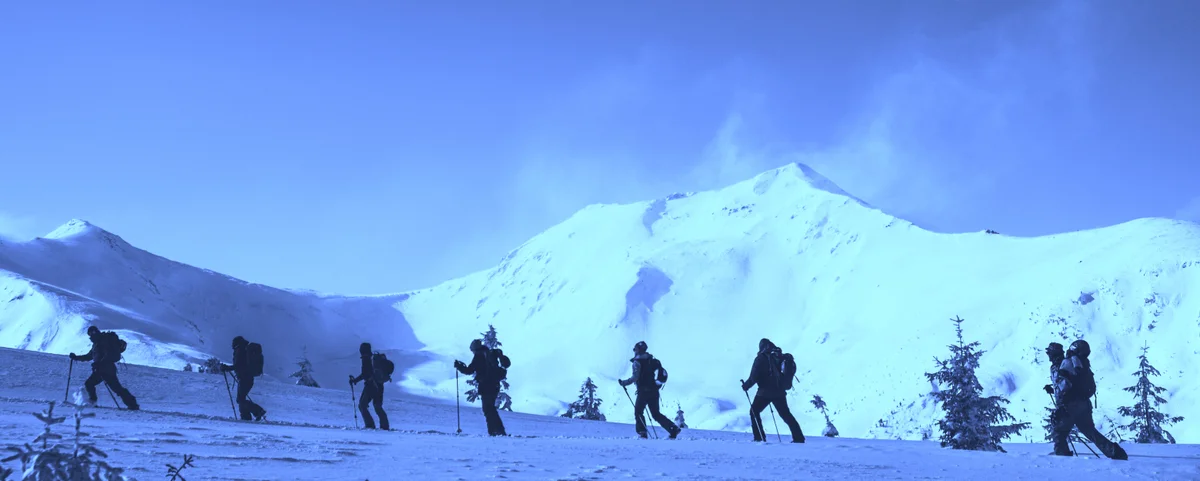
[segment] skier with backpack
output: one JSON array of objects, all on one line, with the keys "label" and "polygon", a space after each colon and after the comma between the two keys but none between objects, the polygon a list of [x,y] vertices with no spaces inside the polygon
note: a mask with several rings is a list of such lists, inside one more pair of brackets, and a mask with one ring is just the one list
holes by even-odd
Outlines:
[{"label": "skier with backpack", "polygon": [[619,380],[619,384],[624,388],[629,385],[636,384],[636,399],[634,403],[635,415],[635,429],[640,438],[647,438],[647,427],[644,413],[648,408],[653,419],[668,432],[670,439],[676,439],[681,430],[668,418],[660,412],[660,390],[668,378],[668,374],[661,362],[648,352],[648,345],[643,341],[639,341],[633,348],[635,355],[631,360],[632,366],[632,375],[629,379]]},{"label": "skier with backpack", "polygon": [[[1052,372],[1052,386],[1047,386],[1048,392],[1052,392],[1055,402],[1055,410],[1052,415],[1054,455],[1072,456],[1068,443],[1068,438],[1072,429],[1076,428],[1110,459],[1119,460],[1128,460],[1127,454],[1122,447],[1106,438],[1095,428],[1090,398],[1096,394],[1095,379],[1088,358],[1091,346],[1084,340],[1080,339],[1071,344],[1057,369]],[[1047,350],[1048,356],[1054,348],[1052,344]]]},{"label": "skier with backpack", "polygon": [[241,336],[237,336],[232,340],[233,356],[233,365],[221,364],[222,373],[233,371],[237,382],[237,403],[241,419],[247,421],[251,420],[251,415],[257,421],[263,420],[266,414],[266,410],[256,403],[250,400],[248,396],[254,385],[254,378],[263,374],[264,360],[260,343],[251,343]]},{"label": "skier with backpack", "polygon": [[379,428],[385,431],[390,431],[388,417],[382,407],[385,383],[389,382],[394,371],[394,363],[387,359],[383,353],[373,353],[371,345],[365,342],[360,345],[361,367],[361,374],[357,377],[351,375],[349,381],[352,386],[363,380],[364,386],[358,406],[363,417],[365,429],[375,429],[375,423],[368,410],[368,405],[373,403],[374,410],[379,418]]},{"label": "skier with backpack", "polygon": [[506,379],[507,370],[511,363],[508,357],[499,349],[488,349],[481,340],[477,339],[471,342],[470,347],[473,357],[469,365],[455,359],[454,367],[464,375],[474,375],[478,386],[478,391],[488,430],[489,436],[507,436],[505,428],[499,415],[496,400],[499,394],[501,381]]},{"label": "skier with backpack", "polygon": [[88,403],[94,406],[97,402],[96,386],[103,382],[119,397],[129,410],[136,410],[140,409],[135,397],[125,388],[121,384],[117,376],[117,364],[127,347],[126,341],[120,339],[115,332],[109,331],[102,332],[95,326],[89,326],[87,333],[92,343],[92,348],[88,353],[81,356],[71,352],[69,356],[72,361],[92,361],[92,373],[85,382],[84,386],[89,398]]},{"label": "skier with backpack", "polygon": [[755,442],[766,442],[766,435],[760,413],[770,405],[774,406],[791,431],[793,443],[805,443],[805,436],[787,404],[787,392],[792,386],[792,381],[796,372],[796,365],[793,356],[784,353],[767,338],[760,340],[758,353],[753,363],[751,372],[747,380],[743,381],[742,387],[745,392],[757,384],[758,389],[750,409],[752,429]]}]

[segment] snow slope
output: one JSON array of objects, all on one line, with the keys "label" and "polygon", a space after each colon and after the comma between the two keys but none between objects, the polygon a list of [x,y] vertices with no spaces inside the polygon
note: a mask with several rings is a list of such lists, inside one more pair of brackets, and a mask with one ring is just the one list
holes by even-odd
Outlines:
[{"label": "snow slope", "polygon": [[[467,343],[493,324],[514,364],[509,373],[515,410],[537,414],[560,414],[588,375],[597,381],[608,419],[629,423],[633,417],[616,379],[629,375],[630,346],[643,339],[670,370],[671,380],[663,394],[665,411],[681,405],[696,428],[749,430],[738,381],[747,376],[759,339],[766,336],[796,356],[801,370],[791,403],[808,435],[818,434],[825,422],[807,402],[816,393],[827,400],[835,424],[844,436],[914,439],[937,435],[932,425],[941,414],[926,396],[931,387],[923,377],[953,338],[952,317],[963,316],[968,338],[983,343],[981,379],[988,392],[1008,395],[1012,414],[1039,427],[1045,404],[1046,365],[1041,350],[1050,341],[1090,340],[1100,389],[1097,419],[1107,433],[1117,405],[1126,404],[1139,347],[1149,342],[1151,359],[1165,376],[1155,380],[1169,390],[1167,411],[1189,419],[1170,430],[1181,443],[1200,443],[1200,388],[1183,370],[1200,362],[1200,226],[1184,222],[1147,218],[1103,229],[1035,238],[974,233],[933,234],[870,207],[803,165],[791,164],[717,191],[683,194],[635,204],[591,206],[512,251],[497,267],[412,293],[372,297],[332,297],[268,288],[176,263],[133,248],[114,235],[77,220],[44,239],[0,246],[0,345],[58,353],[87,350],[81,334],[87,319],[146,340],[130,357],[132,363],[176,367],[200,353],[228,356],[228,339],[237,333],[265,343],[272,375],[287,375],[292,358],[307,343],[320,381],[333,386],[355,369],[355,346],[365,336],[400,360],[399,386],[416,395],[452,400],[456,389],[452,360],[468,358]],[[1041,429],[1027,431],[1028,439],[1041,441]]]},{"label": "snow slope", "polygon": [[[396,432],[354,431],[350,397],[346,390],[307,388],[268,380],[258,382],[251,396],[268,410],[268,418],[287,425],[233,422],[222,376],[129,365],[121,372],[122,380],[140,399],[144,412],[95,409],[96,417],[85,421],[84,428],[112,462],[137,479],[161,479],[167,463],[178,464],[185,454],[196,455],[195,466],[182,473],[190,480],[245,480],[526,479],[596,480],[613,479],[678,479],[769,480],[781,479],[1010,480],[1014,479],[1165,480],[1200,479],[1200,448],[1194,445],[1127,445],[1130,461],[1049,456],[1048,444],[1013,444],[1007,454],[944,450],[933,442],[812,438],[805,445],[750,443],[748,434],[685,430],[678,441],[634,441],[632,425],[507,413],[502,415],[510,433],[536,438],[487,438],[479,409],[462,408],[462,435],[455,435],[455,405],[389,392],[384,403]],[[30,413],[44,410],[47,400],[63,400],[68,360],[62,356],[0,348],[0,445],[28,442],[38,434],[42,426]],[[71,387],[74,395],[87,374],[76,365]],[[64,415],[72,411],[59,407],[55,414]],[[102,392],[102,405],[112,405]],[[55,431],[69,435],[69,427]]]},{"label": "snow slope", "polygon": [[[514,365],[509,372],[515,409],[547,414],[562,411],[587,375],[600,385],[610,420],[628,420],[631,416],[616,380],[629,374],[630,346],[643,339],[672,373],[663,402],[682,405],[692,426],[709,429],[749,429],[738,381],[747,376],[760,338],[766,337],[796,356],[800,369],[792,403],[806,432],[817,434],[825,422],[807,401],[816,393],[825,398],[842,435],[916,439],[935,434],[933,424],[941,414],[925,395],[932,389],[924,376],[955,336],[950,318],[963,316],[967,338],[983,343],[981,381],[987,391],[1011,398],[1010,413],[1039,427],[1026,433],[1040,442],[1047,370],[1042,350],[1048,342],[1088,338],[1099,385],[1097,419],[1106,433],[1118,403],[1130,403],[1121,388],[1132,384],[1138,348],[1149,342],[1151,358],[1165,375],[1156,381],[1169,390],[1167,411],[1190,418],[1171,430],[1180,442],[1200,443],[1200,384],[1183,370],[1200,363],[1200,225],[1170,220],[1143,219],[1103,229],[1035,238],[1019,238],[981,233],[943,234],[929,232],[865,205],[805,166],[794,163],[718,191],[676,195],[638,204],[591,206],[517,248],[495,268],[410,294],[400,305],[418,338],[434,353],[463,356],[467,341],[493,323]],[[441,363],[418,369],[403,384],[413,392],[451,398],[453,374]]]},{"label": "snow slope", "polygon": [[358,370],[357,345],[365,338],[389,348],[400,367],[420,361],[419,344],[401,313],[391,307],[399,297],[343,297],[294,292],[249,283],[165,259],[133,247],[118,236],[80,220],[73,220],[46,236],[28,242],[0,244],[0,346],[63,354],[87,352],[91,347],[85,333],[88,324],[115,330],[130,343],[124,359],[129,363],[181,369],[185,363],[197,364],[212,355],[231,363],[231,339],[238,334],[264,345],[267,375],[284,378],[296,370],[295,360],[306,346],[319,382],[341,384],[347,374]]}]

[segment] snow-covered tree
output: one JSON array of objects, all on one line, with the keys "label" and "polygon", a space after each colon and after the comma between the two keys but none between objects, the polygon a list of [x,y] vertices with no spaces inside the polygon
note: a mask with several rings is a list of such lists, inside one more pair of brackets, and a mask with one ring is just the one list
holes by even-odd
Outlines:
[{"label": "snow-covered tree", "polygon": [[184,372],[193,372],[193,369],[192,364],[188,363],[186,363],[183,369]]},{"label": "snow-covered tree", "polygon": [[579,398],[569,406],[567,412],[561,416],[569,418],[606,421],[606,417],[600,412],[603,400],[596,395],[597,387],[589,376],[581,388]]},{"label": "snow-covered tree", "polygon": [[[501,410],[512,411],[512,401],[510,396],[506,391],[511,387],[507,381],[502,379],[500,390],[496,400],[496,407]],[[487,332],[481,333],[482,337],[482,343],[489,349],[495,349],[503,345],[498,339],[495,327],[489,324],[489,328]],[[480,396],[478,390],[478,382],[473,379],[466,381],[472,388],[465,393],[469,402],[474,403]]]},{"label": "snow-covered tree", "polygon": [[677,402],[677,414],[674,420],[675,424],[681,429],[687,429],[688,427],[684,418],[684,412],[679,404]]},{"label": "snow-covered tree", "polygon": [[935,400],[941,403],[946,417],[937,423],[941,431],[940,446],[956,449],[1006,452],[1000,445],[1001,441],[1029,427],[1029,423],[1003,424],[999,423],[1015,420],[1003,406],[1008,400],[1000,396],[982,397],[983,389],[975,373],[981,356],[986,351],[978,350],[979,342],[965,343],[962,334],[962,319],[957,317],[952,320],[956,325],[957,343],[949,345],[951,356],[947,360],[934,359],[938,367],[936,372],[925,374],[929,381],[944,388],[931,393]]},{"label": "snow-covered tree", "polygon": [[209,357],[202,366],[201,364],[198,369],[200,373],[207,373],[220,375],[222,373],[220,369],[221,365],[222,364],[220,360],[214,357]]},{"label": "snow-covered tree", "polygon": [[306,348],[303,348],[302,355],[296,362],[299,368],[297,372],[292,373],[289,377],[297,378],[296,384],[299,385],[319,388],[319,385],[312,376],[313,370],[312,365],[307,356]]},{"label": "snow-covered tree", "polygon": [[814,406],[817,409],[822,413],[826,421],[826,427],[822,430],[822,435],[828,437],[837,437],[839,434],[836,427],[832,423],[827,412],[825,401],[818,395],[814,395],[812,400],[810,401]]},{"label": "snow-covered tree", "polygon": [[1162,427],[1183,421],[1184,417],[1176,416],[1172,417],[1158,410],[1158,406],[1167,403],[1166,399],[1159,395],[1167,389],[1153,384],[1149,376],[1161,376],[1160,372],[1149,363],[1147,356],[1148,346],[1144,346],[1142,352],[1138,369],[1132,375],[1138,378],[1136,384],[1123,389],[1134,394],[1136,403],[1130,407],[1118,407],[1119,415],[1132,418],[1132,422],[1122,427],[1134,434],[1134,442],[1139,443],[1175,443],[1173,436]]}]

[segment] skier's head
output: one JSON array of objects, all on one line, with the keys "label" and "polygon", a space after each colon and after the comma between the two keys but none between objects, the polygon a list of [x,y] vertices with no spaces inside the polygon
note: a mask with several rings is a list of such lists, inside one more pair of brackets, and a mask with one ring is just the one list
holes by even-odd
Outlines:
[{"label": "skier's head", "polygon": [[762,338],[759,343],[759,353],[767,352],[776,346],[767,338]]},{"label": "skier's head", "polygon": [[232,348],[236,349],[244,345],[248,344],[248,341],[241,336],[236,336],[232,341]]},{"label": "skier's head", "polygon": [[633,350],[634,353],[639,354],[646,353],[648,349],[647,344],[643,341],[639,341],[634,345]]},{"label": "skier's head", "polygon": [[101,331],[100,331],[98,327],[94,326],[90,326],[87,330],[87,334],[89,337],[94,338],[99,335]]},{"label": "skier's head", "polygon": [[370,343],[364,342],[360,344],[359,350],[361,355],[369,355],[372,351],[372,347]]},{"label": "skier's head", "polygon": [[1056,363],[1061,361],[1064,357],[1064,352],[1063,347],[1060,343],[1052,342],[1046,347],[1045,351],[1048,357],[1051,361]]},{"label": "skier's head", "polygon": [[481,339],[476,339],[471,342],[470,346],[470,350],[474,353],[478,353],[486,350],[486,349]]},{"label": "skier's head", "polygon": [[1067,356],[1076,356],[1082,359],[1087,359],[1090,353],[1090,345],[1084,340],[1080,339],[1073,342],[1070,346],[1067,352]]}]

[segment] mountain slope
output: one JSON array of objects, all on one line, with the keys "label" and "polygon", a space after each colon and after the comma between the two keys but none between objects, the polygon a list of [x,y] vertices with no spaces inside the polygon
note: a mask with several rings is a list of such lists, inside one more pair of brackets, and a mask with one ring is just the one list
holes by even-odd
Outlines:
[{"label": "mountain slope", "polygon": [[[1148,342],[1170,402],[1166,411],[1190,417],[1171,431],[1180,442],[1200,442],[1200,425],[1192,420],[1200,389],[1184,370],[1200,361],[1200,294],[1200,226],[1162,219],[1144,219],[1102,229],[1030,239],[980,233],[935,234],[871,208],[803,165],[792,164],[723,189],[624,205],[593,205],[525,243],[493,268],[416,292],[373,297],[333,297],[273,289],[183,265],[135,249],[116,236],[82,222],[72,222],[44,240],[0,245],[0,345],[59,353],[87,350],[82,331],[87,319],[145,341],[131,348],[130,362],[173,367],[200,353],[228,356],[228,339],[239,334],[264,342],[270,374],[284,376],[301,347],[307,344],[322,383],[333,387],[355,368],[355,347],[365,334],[398,360],[398,383],[410,393],[450,400],[466,388],[450,366],[453,359],[468,359],[467,344],[493,323],[513,363],[509,373],[515,410],[538,414],[560,414],[588,375],[598,383],[609,420],[631,422],[631,408],[615,379],[628,376],[632,344],[643,339],[672,373],[662,399],[666,413],[681,405],[694,428],[748,430],[745,396],[737,386],[747,375],[760,338],[767,337],[796,356],[801,372],[790,403],[809,436],[818,434],[825,421],[806,401],[815,393],[827,399],[833,420],[843,435],[918,439],[935,434],[932,425],[941,414],[926,396],[931,387],[923,375],[953,339],[952,316],[966,319],[966,336],[986,349],[979,374],[987,392],[1009,395],[1014,416],[1041,426],[1048,370],[1041,349],[1050,341],[1090,340],[1101,402],[1095,416],[1105,432],[1128,395],[1119,389],[1131,384],[1138,348]],[[1029,440],[1042,440],[1042,431],[1026,431]]]},{"label": "mountain slope", "polygon": [[[800,377],[791,402],[808,433],[816,433],[825,422],[807,403],[813,394],[824,396],[843,435],[921,438],[940,414],[925,395],[932,389],[922,374],[934,368],[934,356],[944,357],[954,334],[949,318],[963,316],[967,337],[983,343],[981,379],[987,391],[1011,397],[1011,413],[1040,427],[1046,399],[1047,368],[1041,349],[1050,341],[1090,340],[1101,402],[1096,416],[1101,425],[1129,395],[1119,389],[1131,384],[1138,348],[1149,342],[1174,412],[1185,415],[1200,402],[1200,385],[1181,371],[1200,361],[1196,346],[1200,333],[1200,229],[1195,224],[1157,219],[1140,220],[1104,229],[1036,238],[1018,238],[980,233],[937,235],[868,207],[803,165],[789,165],[721,190],[627,205],[592,206],[524,244],[495,268],[414,293],[400,304],[419,339],[437,354],[465,356],[467,340],[493,323],[514,364],[509,372],[515,408],[544,413],[560,411],[587,375],[598,381],[610,419],[628,420],[631,410],[615,380],[629,375],[630,346],[644,339],[672,373],[662,401],[671,409],[679,402],[696,428],[748,428],[744,397],[737,384],[747,376],[760,338],[767,337],[797,357]],[[449,398],[453,393],[453,375],[440,365],[419,371],[403,385],[415,392]],[[1191,422],[1171,430],[1181,442],[1200,442],[1200,425]],[[1025,432],[1040,441],[1041,428]]]},{"label": "mountain slope", "polygon": [[346,374],[357,371],[357,344],[366,337],[395,351],[399,368],[421,360],[413,354],[420,347],[402,314],[391,306],[402,296],[376,298],[324,296],[287,291],[250,283],[171,261],[133,247],[119,237],[84,221],[73,220],[44,237],[27,242],[0,244],[0,345],[62,354],[87,352],[91,347],[84,332],[89,324],[118,331],[131,344],[125,355],[125,362],[180,369],[187,361],[196,365],[212,354],[231,363],[230,340],[238,334],[264,345],[267,375],[283,378],[295,370],[294,361],[306,346],[319,382],[341,386]]}]

